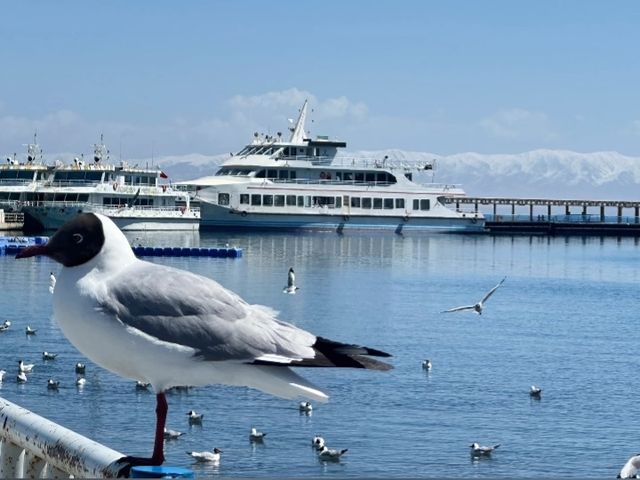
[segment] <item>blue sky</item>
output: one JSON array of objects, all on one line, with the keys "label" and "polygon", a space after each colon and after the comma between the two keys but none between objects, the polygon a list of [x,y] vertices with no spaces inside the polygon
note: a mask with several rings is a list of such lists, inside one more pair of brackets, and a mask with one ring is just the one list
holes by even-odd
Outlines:
[{"label": "blue sky", "polygon": [[634,1],[356,1],[108,1],[43,1],[1,2],[0,43],[0,153],[20,151],[36,130],[45,152],[87,152],[102,131],[113,152],[137,158],[154,155],[213,154],[239,150],[255,130],[274,133],[287,127],[287,118],[294,117],[304,98],[310,98],[313,108],[311,134],[327,134],[347,141],[350,150],[402,149],[447,154],[471,151],[483,153],[514,153],[542,148],[590,151],[612,150],[640,157],[640,63],[637,58],[640,41],[640,2]]}]

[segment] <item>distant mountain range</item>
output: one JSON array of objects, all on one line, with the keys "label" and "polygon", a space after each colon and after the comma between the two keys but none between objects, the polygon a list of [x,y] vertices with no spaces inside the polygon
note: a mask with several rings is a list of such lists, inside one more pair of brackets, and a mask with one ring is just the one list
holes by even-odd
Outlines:
[{"label": "distant mountain range", "polygon": [[[414,177],[417,181],[428,182],[433,178],[437,183],[460,183],[470,196],[496,196],[550,198],[640,200],[640,157],[629,157],[616,152],[603,152],[583,153],[561,150],[538,150],[516,154],[493,154],[463,153],[445,156],[424,152],[413,152],[398,150],[346,152],[343,156],[382,159],[386,156],[393,162],[435,162],[435,169],[420,173]],[[218,165],[230,156],[226,154],[209,156],[197,154],[156,158],[155,162],[175,181],[188,180],[214,174]],[[147,160],[134,160],[130,162],[141,164]]]}]

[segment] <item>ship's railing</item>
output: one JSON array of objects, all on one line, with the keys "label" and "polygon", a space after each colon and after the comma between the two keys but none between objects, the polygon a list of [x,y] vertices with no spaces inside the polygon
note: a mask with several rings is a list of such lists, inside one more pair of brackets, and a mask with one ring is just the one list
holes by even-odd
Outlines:
[{"label": "ship's railing", "polygon": [[587,224],[640,224],[640,218],[633,216],[606,216],[602,217],[598,214],[588,214],[550,215],[552,216],[538,214],[534,215],[521,214],[517,215],[503,215],[483,214],[488,222],[537,222],[560,223]]},{"label": "ship's railing", "polygon": [[22,202],[23,206],[49,207],[54,208],[68,208],[87,209],[91,211],[110,212],[135,211],[152,214],[154,213],[159,214],[171,212],[183,213],[188,212],[199,214],[200,208],[191,206],[188,208],[184,205],[155,206],[143,205],[138,205],[128,206],[124,204],[115,204],[111,205],[99,204],[94,204],[85,202],[63,201],[39,201],[35,202]]},{"label": "ship's railing", "polygon": [[24,178],[0,178],[0,185],[7,186],[15,185],[16,186],[22,186],[30,184],[34,182],[33,178],[26,179]]},{"label": "ship's railing", "polygon": [[8,401],[0,397],[0,473],[0,478],[115,478],[122,466],[116,463],[124,455]]},{"label": "ship's railing", "polygon": [[[291,184],[307,184],[330,185],[334,185],[365,186],[384,186],[395,185],[395,182],[381,181],[362,181],[338,179],[310,179],[306,178],[288,179],[284,179],[268,178],[267,180],[278,184],[282,183]],[[461,184],[431,183],[420,183],[421,186],[427,188],[435,190],[439,193],[446,192],[450,190],[462,190]]]},{"label": "ship's railing", "polygon": [[420,170],[433,170],[435,162],[431,161],[411,160],[392,160],[388,158],[352,156],[339,156],[335,157],[325,156],[319,156],[297,155],[277,158],[278,161],[286,162],[291,161],[304,161],[314,165],[322,166],[323,165],[376,169],[401,169],[405,171]]}]

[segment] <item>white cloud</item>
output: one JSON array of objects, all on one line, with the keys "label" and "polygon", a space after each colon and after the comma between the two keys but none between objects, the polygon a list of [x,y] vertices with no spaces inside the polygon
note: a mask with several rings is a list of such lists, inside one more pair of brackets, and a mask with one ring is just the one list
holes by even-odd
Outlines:
[{"label": "white cloud", "polygon": [[548,140],[555,137],[550,128],[548,118],[544,113],[538,112],[534,112],[518,108],[504,109],[482,119],[478,124],[488,133],[496,137],[518,140],[537,138],[544,140]]}]

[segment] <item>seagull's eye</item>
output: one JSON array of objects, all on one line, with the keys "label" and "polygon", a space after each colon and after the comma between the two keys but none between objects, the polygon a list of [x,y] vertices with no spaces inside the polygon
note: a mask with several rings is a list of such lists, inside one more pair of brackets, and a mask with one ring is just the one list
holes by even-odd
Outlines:
[{"label": "seagull's eye", "polygon": [[83,235],[78,233],[74,233],[76,234],[73,234],[73,239],[76,244],[78,244],[82,243],[83,239]]}]

